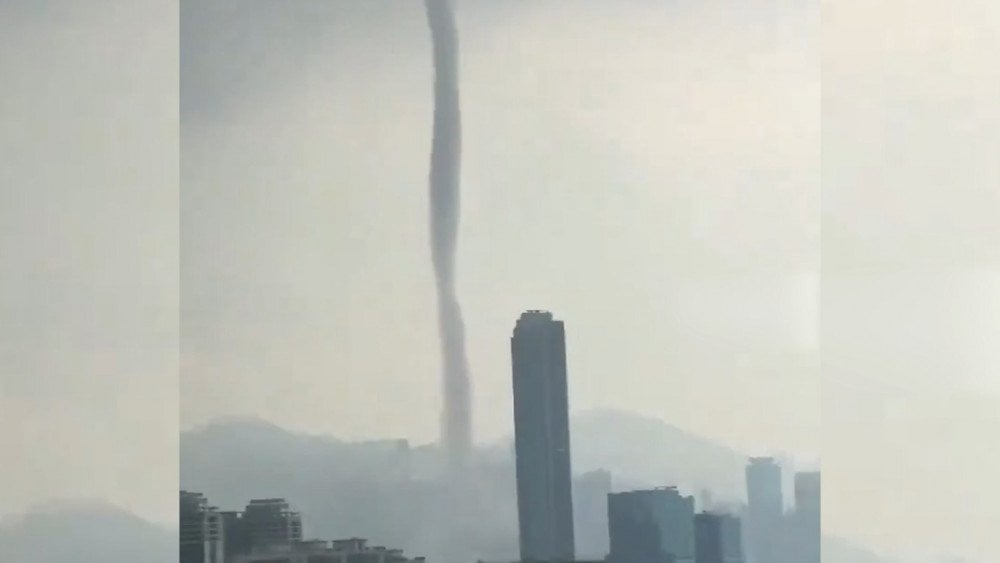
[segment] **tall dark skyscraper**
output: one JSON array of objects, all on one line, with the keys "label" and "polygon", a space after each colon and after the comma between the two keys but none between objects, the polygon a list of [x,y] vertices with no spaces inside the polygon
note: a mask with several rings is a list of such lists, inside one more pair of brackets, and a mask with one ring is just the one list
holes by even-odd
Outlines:
[{"label": "tall dark skyscraper", "polygon": [[746,470],[746,480],[748,496],[747,527],[749,553],[751,563],[781,563],[782,543],[784,520],[784,512],[782,492],[782,470],[773,458],[751,458]]},{"label": "tall dark skyscraper", "polygon": [[574,559],[574,537],[565,339],[564,322],[554,320],[551,312],[527,311],[517,321],[511,341],[514,407],[516,466],[520,551],[522,561],[569,561]]}]

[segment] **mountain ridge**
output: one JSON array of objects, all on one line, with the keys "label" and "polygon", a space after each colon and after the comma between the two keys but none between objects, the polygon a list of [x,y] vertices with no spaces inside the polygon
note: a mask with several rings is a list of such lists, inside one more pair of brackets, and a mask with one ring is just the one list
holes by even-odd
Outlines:
[{"label": "mountain ridge", "polygon": [[[284,496],[303,513],[306,536],[331,538],[356,535],[443,563],[480,560],[515,560],[517,551],[516,507],[511,437],[504,437],[477,446],[470,471],[480,478],[464,484],[441,478],[443,467],[439,448],[434,443],[413,445],[403,440],[345,441],[335,436],[294,432],[260,419],[225,419],[211,422],[181,434],[181,485],[206,494],[215,505],[238,510],[252,497]],[[745,497],[744,472],[747,454],[701,437],[656,418],[613,409],[595,409],[571,415],[573,465],[575,475],[602,468],[612,472],[614,490],[676,484],[687,494],[697,494],[703,489],[712,490],[715,500],[740,502]],[[825,563],[890,563],[836,538],[824,538]]]},{"label": "mountain ridge", "polygon": [[0,561],[23,563],[133,563],[140,561],[151,563],[168,563],[177,559],[177,534],[106,501],[89,499],[61,499],[43,503],[30,508],[21,514],[8,516],[0,520]]}]

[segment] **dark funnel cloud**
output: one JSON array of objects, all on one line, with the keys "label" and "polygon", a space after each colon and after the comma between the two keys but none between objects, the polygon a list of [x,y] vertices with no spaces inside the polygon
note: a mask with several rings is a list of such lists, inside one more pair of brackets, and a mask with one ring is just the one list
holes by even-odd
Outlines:
[{"label": "dark funnel cloud", "polygon": [[459,462],[467,456],[472,444],[470,387],[466,352],[464,323],[455,290],[455,265],[456,243],[459,220],[459,190],[461,134],[458,81],[458,42],[452,10],[448,0],[424,0],[432,37],[435,74],[434,93],[434,125],[430,172],[431,250],[436,279],[442,358],[444,402],[442,417],[442,441],[453,462]]}]

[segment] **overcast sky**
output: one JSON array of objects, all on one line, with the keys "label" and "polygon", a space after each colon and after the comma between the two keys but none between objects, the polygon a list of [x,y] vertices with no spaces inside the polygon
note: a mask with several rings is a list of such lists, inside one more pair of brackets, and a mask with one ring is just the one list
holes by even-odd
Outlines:
[{"label": "overcast sky", "polygon": [[[933,9],[906,2],[837,2],[825,7],[825,57],[819,58],[818,5],[802,2],[595,2],[459,2],[464,133],[463,211],[458,286],[467,313],[478,435],[485,440],[510,431],[508,331],[522,308],[548,307],[567,322],[572,408],[612,406],[646,413],[751,453],[785,449],[805,460],[819,455],[819,343],[824,347],[823,443],[828,497],[824,524],[829,530],[893,552],[987,554],[986,525],[997,518],[996,457],[987,445],[996,434],[998,301],[997,75],[987,54],[996,52],[997,9],[985,1]],[[222,414],[255,414],[291,427],[352,437],[406,436],[419,441],[435,437],[439,402],[432,282],[427,250],[425,182],[431,117],[428,39],[419,5],[400,3],[301,3],[295,11],[260,2],[213,2],[182,15],[182,255],[182,425],[193,425]],[[940,506],[955,516],[942,523]]]},{"label": "overcast sky", "polygon": [[5,1],[0,4],[0,67],[4,85],[0,94],[0,336],[0,473],[0,517],[54,499],[83,497],[109,501],[151,519],[176,521],[178,320],[178,180],[177,3],[166,1]]},{"label": "overcast sky", "polygon": [[824,526],[846,536],[866,538],[871,545],[925,555],[948,551],[987,561],[996,560],[995,533],[1000,517],[1000,370],[1000,92],[1000,4],[985,0],[951,3],[839,0],[824,7],[822,202],[822,305]]},{"label": "overcast sky", "polygon": [[[458,284],[468,327],[477,435],[485,441],[511,432],[509,334],[523,309],[548,308],[567,323],[572,408],[615,407],[646,413],[753,453],[782,449],[810,458],[818,456],[819,384],[817,347],[819,86],[817,9],[757,12],[735,1],[708,8],[690,4],[575,2],[459,2],[457,12],[461,49],[464,158]],[[225,414],[255,414],[288,426],[355,438],[401,436],[424,442],[436,438],[440,402],[435,306],[428,248],[427,172],[431,127],[429,35],[420,3],[303,2],[295,9],[253,1],[199,3],[182,14],[182,423],[189,426]]]},{"label": "overcast sky", "polygon": [[[484,441],[510,432],[509,332],[523,308],[548,308],[567,323],[572,408],[617,407],[645,413],[750,453],[784,450],[806,461],[823,454],[826,529],[882,549],[994,557],[990,523],[1000,521],[998,382],[1000,319],[1000,78],[995,64],[1000,10],[989,0],[936,5],[902,0],[824,2],[821,58],[818,4],[798,1],[553,2],[458,1],[464,126],[463,202],[458,269],[475,391],[476,433]],[[227,414],[259,416],[294,429],[353,438],[404,436],[419,442],[435,439],[440,405],[433,281],[427,244],[427,173],[431,120],[429,35],[419,2],[210,0],[184,2],[178,43],[176,1],[0,2],[2,185],[0,189],[0,446],[5,451],[0,506],[13,513],[51,497],[101,497],[164,523],[176,517],[176,426],[191,426]]]}]

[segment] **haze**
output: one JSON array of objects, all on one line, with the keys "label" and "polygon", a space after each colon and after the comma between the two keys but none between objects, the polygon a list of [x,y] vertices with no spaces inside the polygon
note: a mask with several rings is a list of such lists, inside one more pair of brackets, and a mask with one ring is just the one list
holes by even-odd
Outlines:
[{"label": "haze", "polygon": [[177,3],[152,0],[95,2],[8,0],[0,3],[0,66],[5,83],[0,98],[0,151],[3,155],[0,171],[0,354],[0,477],[0,518],[39,505],[49,511],[52,499],[98,499],[174,527],[176,522],[178,321],[178,226]]},{"label": "haze", "polygon": [[838,0],[824,13],[823,112],[823,272],[822,297],[824,529],[849,537],[857,537],[920,562],[947,552],[986,562],[996,560],[993,537],[1000,514],[1000,452],[995,446],[1000,430],[1000,349],[996,345],[1000,332],[1000,147],[1000,71],[994,61],[999,50],[1000,9],[996,3],[977,0],[951,5],[896,1],[874,3]]},{"label": "haze", "polygon": [[[459,238],[458,287],[466,315],[478,437],[487,440],[510,432],[509,332],[522,308],[549,307],[568,323],[573,407],[614,406],[657,415],[681,426],[747,450],[787,449],[808,458],[817,454],[819,392],[815,337],[818,197],[818,72],[813,11],[793,11],[775,22],[740,19],[725,13],[636,3],[617,12],[593,3],[512,4],[460,3],[455,7],[462,40],[463,138],[463,216]],[[189,426],[226,413],[258,415],[292,428],[328,431],[345,437],[404,436],[421,442],[436,439],[439,396],[433,280],[428,264],[425,185],[432,116],[429,40],[419,5],[376,3],[287,11],[252,2],[222,38],[209,22],[230,14],[218,2],[184,9],[182,211],[183,423]],[[262,67],[252,54],[268,52]]]},{"label": "haze", "polygon": [[[614,407],[646,414],[750,454],[783,450],[805,465],[823,456],[826,531],[918,562],[947,553],[994,561],[993,523],[1000,521],[998,382],[1000,319],[1000,147],[998,49],[1000,7],[988,0],[943,4],[841,0],[823,3],[822,46],[818,4],[796,1],[456,1],[462,43],[463,187],[457,282],[466,318],[478,441],[510,433],[509,335],[515,318],[525,308],[546,307],[567,322],[572,408]],[[8,0],[0,4],[2,186],[0,192],[0,446],[4,453],[0,504],[5,515],[57,498],[98,498],[170,526],[176,523],[178,323],[180,327],[180,427],[188,428],[221,416],[255,416],[292,429],[346,438],[403,437],[422,443],[437,439],[440,392],[434,287],[428,247],[426,185],[431,128],[431,58],[425,17],[419,2],[212,0],[182,2],[178,65],[177,2]],[[180,209],[178,205],[178,77],[180,81]]]}]

